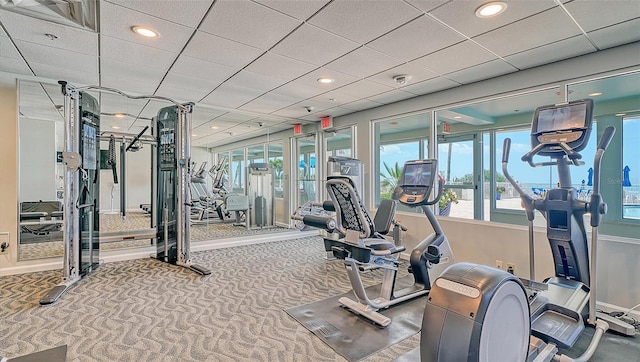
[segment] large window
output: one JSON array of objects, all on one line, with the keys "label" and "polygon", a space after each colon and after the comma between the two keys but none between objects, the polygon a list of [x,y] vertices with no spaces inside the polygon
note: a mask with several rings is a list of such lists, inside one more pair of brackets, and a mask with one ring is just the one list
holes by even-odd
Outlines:
[{"label": "large window", "polygon": [[275,197],[280,198],[284,197],[284,186],[283,180],[284,172],[284,168],[283,147],[281,142],[276,143],[270,143],[268,146],[268,162],[272,165],[274,174],[274,179]]},{"label": "large window", "polygon": [[622,213],[623,218],[630,219],[640,220],[640,158],[638,155],[638,146],[640,143],[640,116],[624,117],[622,125],[623,158],[622,181],[623,192]]},{"label": "large window", "polygon": [[[374,162],[377,178],[374,186],[375,204],[379,203],[381,199],[390,199],[399,179],[404,163],[410,160],[423,159],[428,157],[429,123],[430,118],[429,113],[421,113],[412,115],[380,121],[374,123],[375,142],[374,147],[376,163]],[[407,211],[410,209],[404,210],[401,206],[400,210]]]}]

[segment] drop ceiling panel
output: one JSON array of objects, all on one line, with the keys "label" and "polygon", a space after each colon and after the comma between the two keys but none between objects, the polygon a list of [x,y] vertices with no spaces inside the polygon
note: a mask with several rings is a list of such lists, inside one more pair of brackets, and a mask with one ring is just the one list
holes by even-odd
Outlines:
[{"label": "drop ceiling panel", "polygon": [[[97,35],[89,31],[77,28],[62,25],[40,20],[30,17],[7,11],[0,11],[0,20],[13,39],[65,50],[91,55],[97,55]],[[46,36],[46,33],[53,34],[59,38],[53,40]]]},{"label": "drop ceiling panel", "polygon": [[300,98],[292,97],[275,93],[272,92],[264,95],[240,107],[240,109],[253,112],[264,113],[271,113],[277,110],[287,107],[300,101]]},{"label": "drop ceiling panel", "polygon": [[177,56],[177,53],[172,52],[139,44],[132,42],[105,36],[101,36],[101,55],[102,59],[110,59],[118,61],[160,69],[167,71]]},{"label": "drop ceiling panel", "polygon": [[317,66],[315,65],[277,54],[269,51],[264,54],[259,58],[245,68],[245,70],[255,73],[270,76],[288,81],[296,78],[317,68]]},{"label": "drop ceiling panel", "polygon": [[326,92],[326,90],[313,85],[308,85],[304,82],[295,80],[282,86],[271,92],[276,94],[303,99],[309,98],[322,93]]},{"label": "drop ceiling panel", "polygon": [[[539,0],[531,1],[509,0],[503,2],[507,3],[507,9],[501,14],[492,18],[478,18],[475,14],[475,10],[481,5],[487,2],[483,0],[473,0],[471,1],[453,1],[431,11],[431,15],[455,29],[468,37],[472,37],[490,31],[533,15],[556,6],[554,0]],[[525,38],[521,33],[521,38]],[[567,19],[564,21],[571,21]]]},{"label": "drop ceiling panel", "polygon": [[32,75],[30,70],[20,55],[11,42],[7,37],[0,36],[0,71],[19,74]]},{"label": "drop ceiling panel", "polygon": [[326,65],[325,68],[361,78],[369,76],[394,67],[402,63],[399,59],[388,56],[379,52],[363,46],[337,59]]},{"label": "drop ceiling panel", "polygon": [[447,78],[461,84],[467,84],[489,78],[497,77],[503,75],[517,71],[518,69],[500,59],[496,59],[491,61],[455,72],[446,75]]},{"label": "drop ceiling panel", "polygon": [[393,87],[387,86],[367,80],[361,80],[350,84],[344,87],[339,88],[339,92],[356,97],[360,97],[364,98],[379,94],[388,91],[393,90]]},{"label": "drop ceiling panel", "polygon": [[275,53],[315,65],[323,65],[356,48],[358,44],[311,25],[305,23],[285,38],[271,50]]},{"label": "drop ceiling panel", "polygon": [[[304,104],[298,102],[297,104],[284,108],[272,113],[273,114],[279,116],[291,118],[297,118],[302,119],[310,114],[307,110],[304,109]],[[317,120],[317,116],[314,116],[314,119]]]},{"label": "drop ceiling panel", "polygon": [[380,106],[382,103],[377,102],[367,99],[362,99],[357,101],[342,105],[339,107],[342,108],[347,109],[352,111],[356,111],[368,109]]},{"label": "drop ceiling panel", "polygon": [[276,88],[285,83],[285,81],[280,79],[268,76],[250,72],[246,70],[242,70],[231,78],[224,84],[231,85],[237,85],[235,86],[250,88],[264,93]]},{"label": "drop ceiling panel", "polygon": [[464,40],[464,37],[438,22],[432,18],[427,16],[423,16],[367,44],[372,48],[405,61],[409,61],[419,57],[436,51]]},{"label": "drop ceiling panel", "polygon": [[156,17],[168,20],[194,29],[199,23],[210,6],[213,0],[192,0],[186,1],[164,0],[108,0],[108,2],[120,5],[124,7],[138,11]]},{"label": "drop ceiling panel", "polygon": [[216,118],[227,112],[222,111],[205,108],[206,107],[197,106],[193,108],[192,117],[192,128],[195,128]]},{"label": "drop ceiling panel", "polygon": [[640,19],[635,19],[620,24],[608,27],[588,33],[589,36],[600,49],[604,49],[637,41],[640,41]]},{"label": "drop ceiling panel", "polygon": [[306,0],[302,1],[280,0],[255,0],[255,1],[273,9],[293,17],[299,20],[306,20],[329,2],[331,0]]},{"label": "drop ceiling panel", "polygon": [[434,78],[438,76],[438,74],[430,71],[418,65],[414,62],[410,62],[366,78],[369,80],[382,84],[394,87],[398,86],[393,77],[399,75],[408,75],[409,77],[406,85]]},{"label": "drop ceiling panel", "polygon": [[416,65],[439,74],[446,74],[495,59],[494,55],[470,41],[465,41],[418,59],[412,63]]},{"label": "drop ceiling panel", "polygon": [[362,98],[358,96],[353,96],[342,92],[338,89],[339,90],[333,90],[314,97],[311,99],[321,99],[326,101],[331,102],[331,107],[339,106],[340,105],[353,102]]},{"label": "drop ceiling panel", "polygon": [[[332,90],[356,81],[360,77],[357,77],[323,67],[317,69],[302,76],[291,82],[297,84],[303,84],[309,87],[317,88],[318,94]],[[335,80],[331,83],[327,84],[319,83],[317,80],[321,78],[329,78]]]},{"label": "drop ceiling panel", "polygon": [[[86,73],[97,74],[98,69],[97,64],[97,56],[78,53],[71,51],[57,48],[53,48],[43,45],[16,40],[15,43],[22,54],[30,64],[35,62],[51,64],[51,67],[63,67],[69,69],[73,69],[79,73]],[[48,76],[41,72],[40,76]]]},{"label": "drop ceiling panel", "polygon": [[153,94],[165,73],[163,70],[120,62],[113,60],[105,59],[101,61],[101,78],[103,86],[119,89],[127,92],[147,95],[148,94]]},{"label": "drop ceiling panel", "polygon": [[525,51],[505,57],[506,61],[520,69],[525,69],[545,64],[551,62],[569,58],[593,52],[596,50],[586,37],[579,35],[574,37]]},{"label": "drop ceiling panel", "polygon": [[[478,36],[473,39],[488,49],[503,57],[554,42],[575,36],[581,33],[579,29],[564,12],[560,8],[555,8],[514,23]],[[540,31],[540,29],[553,29],[553,31]]]},{"label": "drop ceiling panel", "polygon": [[413,84],[400,88],[405,91],[410,92],[414,94],[419,95],[427,94],[459,86],[460,84],[451,80],[447,79],[443,77],[436,78]]},{"label": "drop ceiling panel", "polygon": [[340,107],[335,107],[328,109],[324,110],[321,114],[318,114],[318,117],[327,116],[336,117],[352,113],[355,111],[353,110],[342,107],[338,106]]},{"label": "drop ceiling panel", "polygon": [[415,94],[401,90],[397,89],[379,94],[374,96],[368,97],[367,99],[372,101],[384,104],[388,104],[407,99],[415,97]]},{"label": "drop ceiling panel", "polygon": [[616,0],[615,2],[603,1],[573,1],[565,4],[565,7],[583,29],[587,32],[599,29],[630,20],[640,18],[640,3],[636,0]]},{"label": "drop ceiling panel", "polygon": [[226,0],[217,0],[211,11],[205,19],[199,29],[206,32],[265,50],[270,48],[281,39],[302,23],[300,21],[257,3],[248,1]]},{"label": "drop ceiling panel", "polygon": [[197,77],[211,81],[219,84],[227,79],[237,71],[236,67],[232,67],[210,62],[203,60],[183,55],[181,54],[172,67],[170,72],[174,74],[185,75],[191,77],[197,76]]},{"label": "drop ceiling panel", "polygon": [[203,78],[195,77],[191,77],[169,73],[163,80],[156,94],[162,96],[168,97],[181,102],[198,102],[216,87],[220,83],[210,81]]},{"label": "drop ceiling panel", "polygon": [[203,60],[229,66],[236,69],[240,69],[248,64],[257,57],[264,52],[263,50],[220,37],[200,31],[197,31],[182,54]]},{"label": "drop ceiling panel", "polygon": [[259,96],[264,92],[250,88],[238,85],[231,85],[225,83],[201,100],[205,105],[217,106],[231,108],[236,108],[250,101]]},{"label": "drop ceiling panel", "polygon": [[[178,52],[186,44],[193,32],[191,28],[136,11],[128,9],[118,5],[103,1],[100,7],[100,22],[101,34],[107,36],[132,42],[173,52]],[[160,37],[154,39],[144,38],[132,32],[131,27],[137,25],[143,25],[151,27],[160,33]]]},{"label": "drop ceiling panel", "polygon": [[336,0],[329,4],[307,22],[311,24],[361,44],[366,43],[421,15],[421,11],[402,1],[396,0],[378,1],[374,3],[369,1]]}]

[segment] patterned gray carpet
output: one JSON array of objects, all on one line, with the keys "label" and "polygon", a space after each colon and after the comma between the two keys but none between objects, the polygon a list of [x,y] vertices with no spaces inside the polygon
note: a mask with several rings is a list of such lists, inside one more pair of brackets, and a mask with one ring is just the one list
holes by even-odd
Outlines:
[{"label": "patterned gray carpet", "polygon": [[[25,354],[64,344],[69,346],[67,361],[345,361],[341,357],[288,315],[283,309],[323,299],[348,291],[350,287],[342,262],[322,259],[325,254],[320,237],[301,239],[193,253],[193,261],[211,269],[212,275],[203,277],[181,268],[150,259],[111,263],[102,266],[90,276],[82,280],[51,307],[39,307],[38,300],[52,287],[60,281],[60,271],[32,273],[0,278],[0,355],[11,357]],[[418,345],[420,335],[416,335],[371,357],[366,361],[390,361]],[[365,275],[364,280],[367,285],[379,283],[381,272],[376,271]]]}]

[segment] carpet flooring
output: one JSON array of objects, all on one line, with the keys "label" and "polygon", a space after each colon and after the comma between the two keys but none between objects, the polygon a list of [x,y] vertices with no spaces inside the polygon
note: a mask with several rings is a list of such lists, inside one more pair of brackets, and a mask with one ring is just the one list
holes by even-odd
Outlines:
[{"label": "carpet flooring", "polygon": [[[322,239],[318,237],[300,239],[192,253],[192,261],[212,270],[212,275],[203,277],[187,270],[151,259],[143,259],[105,264],[71,288],[57,303],[47,307],[38,306],[39,299],[60,280],[60,270],[0,277],[0,356],[14,357],[64,344],[68,345],[67,361],[345,361],[339,355],[286,313],[284,309],[330,297],[351,290],[341,261],[326,261]],[[388,361],[407,352],[419,343],[419,334],[366,359],[369,361]],[[380,283],[381,271],[374,271],[363,277],[367,285]]]}]

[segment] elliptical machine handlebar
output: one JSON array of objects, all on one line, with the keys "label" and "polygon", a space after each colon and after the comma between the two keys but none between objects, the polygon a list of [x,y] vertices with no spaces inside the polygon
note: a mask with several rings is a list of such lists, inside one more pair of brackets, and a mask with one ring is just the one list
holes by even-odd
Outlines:
[{"label": "elliptical machine handlebar", "polygon": [[615,133],[615,127],[609,125],[605,130],[600,141],[594,158],[593,171],[593,185],[591,197],[589,205],[589,210],[591,214],[590,225],[593,227],[598,227],[601,220],[602,215],[606,214],[607,208],[606,203],[602,202],[602,197],[600,193],[600,180],[601,160]]}]

